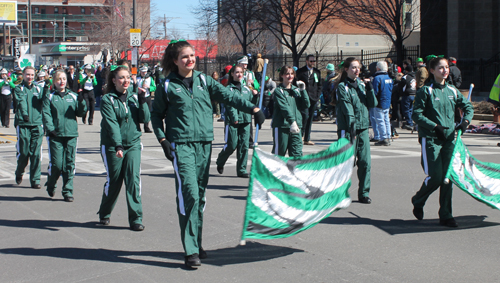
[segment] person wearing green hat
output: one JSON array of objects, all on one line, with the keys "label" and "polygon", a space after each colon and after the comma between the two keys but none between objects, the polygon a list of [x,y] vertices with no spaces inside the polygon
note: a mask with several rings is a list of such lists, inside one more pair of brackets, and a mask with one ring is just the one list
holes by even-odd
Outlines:
[{"label": "person wearing green hat", "polygon": [[416,83],[416,89],[418,90],[424,86],[425,82],[429,76],[426,66],[422,58],[418,58],[417,61]]},{"label": "person wearing green hat", "polygon": [[[154,79],[152,78],[148,72],[148,66],[144,66],[140,68],[140,75],[141,76],[137,77],[137,82],[138,90],[140,93],[145,92],[146,102],[151,112],[152,106],[151,93],[154,93],[156,90],[156,85]],[[145,123],[144,124],[144,131],[147,133],[152,133],[152,131],[149,126],[149,122]]]},{"label": "person wearing green hat", "polygon": [[10,127],[10,107],[12,103],[12,93],[16,86],[13,83],[12,79],[8,78],[8,73],[6,69],[2,69],[0,72],[0,88],[1,92],[0,107],[0,114],[2,126],[8,128]]},{"label": "person wearing green hat", "polygon": [[[88,124],[93,126],[93,121],[96,99],[95,101],[94,87],[97,86],[97,81],[95,75],[93,74],[91,65],[87,64],[84,68],[85,72],[80,75],[80,87],[82,90],[82,94],[86,102],[88,109]],[[82,118],[82,122],[85,124],[87,121],[87,112]]]},{"label": "person wearing green hat", "polygon": [[329,105],[330,102],[332,97],[335,84],[335,80],[337,77],[337,75],[335,71],[335,67],[334,65],[330,63],[331,64],[327,64],[326,69],[327,71],[327,75],[324,82],[323,83],[322,90],[323,94],[324,104]]}]

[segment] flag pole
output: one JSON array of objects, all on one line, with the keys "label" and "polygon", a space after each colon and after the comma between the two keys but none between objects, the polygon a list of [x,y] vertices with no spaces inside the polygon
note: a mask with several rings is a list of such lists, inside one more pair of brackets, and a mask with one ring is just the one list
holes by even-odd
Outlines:
[{"label": "flag pole", "polygon": [[[471,82],[468,94],[468,101],[472,100],[471,99],[472,92],[474,88],[474,84],[472,83]],[[449,178],[450,172],[449,168],[448,169],[444,180],[444,184],[449,184],[450,182]],[[460,139],[462,132],[460,129],[457,133],[457,141]],[[449,166],[450,168],[452,166],[451,161]],[[464,113],[462,113],[462,118],[463,120]],[[453,155],[455,154],[455,150],[454,149]]]},{"label": "flag pole", "polygon": [[[261,83],[261,88],[259,102],[259,110],[260,108],[262,112],[262,107],[263,99],[265,84],[265,79],[267,68],[267,66],[269,61],[268,59],[264,59],[264,63],[263,72]],[[256,125],[256,130],[254,142],[254,147],[258,146],[258,138],[259,130],[259,125]]]}]

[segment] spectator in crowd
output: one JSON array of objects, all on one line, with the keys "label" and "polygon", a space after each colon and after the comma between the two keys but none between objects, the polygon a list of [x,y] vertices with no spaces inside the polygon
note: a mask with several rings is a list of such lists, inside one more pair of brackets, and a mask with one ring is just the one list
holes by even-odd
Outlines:
[{"label": "spectator in crowd", "polygon": [[418,58],[417,61],[416,81],[416,87],[417,91],[424,86],[424,84],[429,75],[425,64],[422,58]]},{"label": "spectator in crowd", "polygon": [[264,59],[263,61],[262,56],[259,52],[259,54],[257,54],[257,58],[255,63],[254,70],[255,76],[258,82],[261,83],[262,79],[262,74],[264,66]]},{"label": "spectator in crowd", "polygon": [[403,129],[414,130],[412,118],[413,100],[414,102],[416,91],[416,83],[415,74],[411,65],[406,64],[404,77],[403,76],[399,85],[401,88],[402,99],[401,100],[401,108],[403,116],[404,122]]},{"label": "spectator in crowd", "polygon": [[75,71],[75,67],[73,65],[69,65],[67,75],[67,88],[68,88],[74,93],[78,94],[80,93],[79,82],[79,74]]},{"label": "spectator in crowd", "polygon": [[0,97],[1,95],[0,104],[0,111],[1,123],[3,127],[8,128],[10,127],[10,109],[12,102],[12,94],[16,86],[10,77],[8,77],[8,73],[6,69],[1,69],[0,74],[1,78],[0,79],[0,88],[1,92]]},{"label": "spectator in crowd", "polygon": [[[215,118],[220,118],[220,107],[218,102],[213,100],[212,101],[213,113]],[[218,72],[216,71],[214,71],[211,76],[212,78],[218,82],[220,82],[220,77]]]},{"label": "spectator in crowd", "polygon": [[457,64],[457,59],[454,57],[450,57],[449,60],[449,70],[450,72],[448,77],[447,80],[448,83],[453,85],[457,88],[461,88],[460,87],[462,83],[462,78],[460,69],[457,67],[456,62]]},{"label": "spectator in crowd", "polygon": [[393,87],[393,80],[389,76],[387,72],[388,68],[386,61],[379,61],[376,66],[377,71],[374,76],[373,81],[373,89],[375,94],[377,98],[378,103],[377,107],[374,107],[375,119],[374,133],[376,128],[379,135],[380,140],[373,145],[378,146],[390,146],[391,128],[389,114],[390,107]]},{"label": "spectator in crowd", "polygon": [[97,84],[94,90],[96,101],[96,107],[99,107],[100,105],[100,101],[103,95],[103,87],[105,83],[105,78],[103,75],[103,69],[102,65],[99,64],[96,71],[95,75],[97,83]]},{"label": "spectator in crowd", "polygon": [[321,74],[319,70],[315,68],[316,62],[315,56],[310,54],[306,58],[306,66],[303,67],[297,70],[296,77],[296,81],[303,81],[306,86],[306,90],[309,97],[310,105],[308,109],[302,111],[302,120],[303,122],[302,133],[304,145],[315,145],[311,140],[312,123],[314,118],[314,113],[322,91],[322,85]]},{"label": "spectator in crowd", "polygon": [[264,102],[263,100],[264,113],[266,114],[266,118],[268,118],[272,117],[273,113],[274,105],[274,91],[277,87],[276,82],[275,82],[268,76],[265,77],[264,94]]},{"label": "spectator in crowd", "polygon": [[82,94],[86,102],[87,107],[89,111],[82,117],[82,121],[85,125],[87,121],[87,115],[88,113],[88,124],[93,125],[94,112],[95,108],[95,96],[94,89],[97,85],[97,81],[92,69],[91,65],[87,64],[84,68],[85,72],[80,76],[80,87],[82,90]]},{"label": "spectator in crowd", "polygon": [[[156,84],[153,78],[150,74],[148,67],[145,65],[140,68],[140,76],[136,78],[137,84],[137,90],[140,94],[144,93],[144,94],[148,108],[151,112],[152,108],[152,101],[151,96],[156,90]],[[144,123],[144,129],[145,133],[152,133],[152,131],[149,126],[149,121]]]},{"label": "spectator in crowd", "polygon": [[[401,105],[402,91],[401,80],[403,76],[403,73],[398,73],[394,79],[394,83],[393,88],[391,102],[391,129],[393,138],[398,138],[399,136],[396,129],[402,127],[402,121]],[[393,124],[396,123],[396,126]]]}]

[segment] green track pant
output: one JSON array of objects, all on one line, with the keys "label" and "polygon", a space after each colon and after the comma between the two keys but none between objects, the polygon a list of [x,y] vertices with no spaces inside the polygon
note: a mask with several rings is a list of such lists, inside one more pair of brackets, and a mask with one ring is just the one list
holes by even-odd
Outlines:
[{"label": "green track pant", "polygon": [[138,143],[132,146],[124,148],[123,158],[116,157],[116,151],[115,147],[101,145],[101,154],[107,173],[107,178],[105,184],[100,208],[98,212],[100,219],[109,218],[115,205],[123,183],[125,183],[129,225],[142,224],[142,217],[143,215],[141,197],[141,183],[140,172],[142,143]]},{"label": "green track pant", "polygon": [[[358,189],[358,198],[369,197],[370,188],[371,184],[371,172],[371,159],[370,150],[369,129],[356,130],[355,148],[356,154],[357,175],[359,184]],[[339,139],[340,138],[344,137],[350,140],[350,134],[343,130],[337,131]]]},{"label": "green track pant", "polygon": [[75,164],[77,144],[77,137],[47,137],[47,140],[49,151],[48,150],[50,162],[48,168],[48,175],[46,185],[48,193],[54,192],[57,185],[57,181],[62,172],[63,181],[62,195],[66,197],[73,197],[73,179],[75,172]]},{"label": "green track pant", "polygon": [[30,163],[30,181],[31,185],[35,185],[40,184],[42,152],[43,131],[43,127],[41,126],[17,126],[17,138],[18,140],[16,145],[17,153],[17,167],[15,173],[16,176],[22,176],[29,161]]},{"label": "green track pant", "polygon": [[442,220],[453,218],[452,213],[452,183],[446,184],[443,183],[453,153],[454,145],[454,141],[452,140],[442,141],[435,139],[422,138],[421,143],[422,148],[421,161],[424,172],[427,176],[424,180],[420,189],[412,198],[412,202],[415,207],[423,208],[428,197],[440,187],[440,192],[439,203],[440,201],[439,218]]},{"label": "green track pant", "polygon": [[247,168],[248,151],[250,132],[250,123],[244,123],[242,124],[231,125],[227,124],[225,126],[225,144],[222,150],[219,154],[216,162],[217,166],[223,167],[230,156],[237,149],[237,164],[236,169],[238,177],[239,176],[247,173],[246,166]]},{"label": "green track pant", "polygon": [[175,149],[173,164],[176,176],[177,203],[179,222],[181,233],[181,239],[185,252],[187,256],[197,253],[199,254],[199,250],[202,246],[202,237],[203,217],[206,201],[205,194],[209,176],[210,162],[212,147],[211,142],[190,142],[186,143],[171,143]]},{"label": "green track pant", "polygon": [[287,150],[290,157],[302,157],[302,149],[303,145],[301,133],[292,134],[288,128],[284,128],[274,127],[273,130],[273,144],[272,153],[281,156],[285,156]]}]

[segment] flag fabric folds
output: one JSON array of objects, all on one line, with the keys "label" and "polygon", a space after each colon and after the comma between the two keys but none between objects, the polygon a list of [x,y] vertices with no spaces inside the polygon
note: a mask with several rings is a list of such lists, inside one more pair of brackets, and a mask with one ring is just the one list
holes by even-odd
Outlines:
[{"label": "flag fabric folds", "polygon": [[446,177],[450,180],[458,187],[479,201],[485,203],[493,208],[500,209],[500,164],[481,162],[471,155],[467,148],[464,144],[459,133],[458,135],[451,162],[447,172]]},{"label": "flag fabric folds", "polygon": [[341,139],[335,143],[332,143],[327,150],[298,158],[289,158],[275,155],[255,148],[253,156],[242,238],[268,239],[289,237],[312,227],[335,211],[349,206],[351,202],[348,191],[354,164],[354,148],[347,139]]}]

